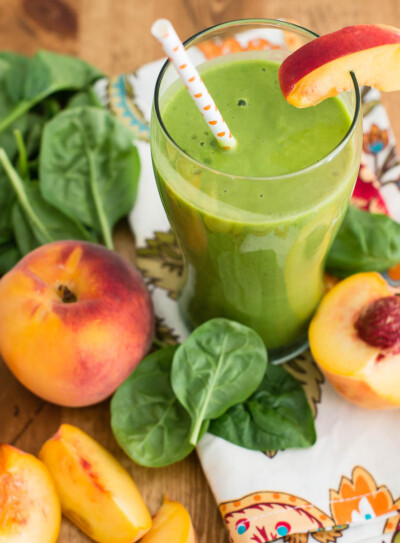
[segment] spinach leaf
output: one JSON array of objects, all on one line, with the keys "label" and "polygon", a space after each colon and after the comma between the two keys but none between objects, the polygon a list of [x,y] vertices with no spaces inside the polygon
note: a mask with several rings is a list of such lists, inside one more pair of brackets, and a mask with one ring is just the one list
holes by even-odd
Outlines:
[{"label": "spinach leaf", "polygon": [[[8,74],[13,65],[14,66],[19,69],[28,61],[28,57],[15,53],[7,51],[2,51],[0,54],[0,118],[5,117],[14,106],[15,103],[9,92],[9,78]],[[16,80],[19,79],[16,72]]]},{"label": "spinach leaf", "polygon": [[177,346],[170,346],[157,351],[144,358],[131,375],[115,392],[111,402],[111,427],[117,441],[129,457],[139,464],[149,467],[161,467],[179,461],[189,454],[195,448],[189,442],[188,437],[191,424],[190,416],[176,399],[170,383],[170,375],[173,356],[176,350]]},{"label": "spinach leaf", "polygon": [[[14,108],[15,104],[8,91],[8,82],[7,77],[12,66],[17,71],[29,60],[28,58],[14,53],[4,52],[0,52],[0,119],[6,116]],[[18,129],[24,137],[41,119],[39,115],[31,113],[23,115],[10,124],[7,130],[0,133],[0,147],[3,147],[12,161],[17,151],[17,149],[13,131]]]},{"label": "spinach leaf", "polygon": [[93,88],[89,86],[89,88],[83,90],[79,92],[74,94],[67,103],[65,107],[69,108],[87,106],[92,106],[101,108],[105,108],[104,107]]},{"label": "spinach leaf", "polygon": [[0,163],[3,167],[6,173],[10,183],[15,192],[19,207],[19,211],[12,210],[14,228],[16,225],[16,221],[21,221],[23,216],[31,231],[31,234],[28,239],[25,226],[22,222],[20,228],[16,228],[15,232],[19,249],[24,253],[35,244],[45,244],[53,241],[65,239],[84,239],[92,241],[85,229],[77,222],[64,214],[44,201],[39,189],[38,183],[27,182],[22,180],[12,165],[3,149],[0,149]]},{"label": "spinach leaf", "polygon": [[12,62],[6,73],[6,87],[10,98],[16,104],[0,119],[0,133],[18,118],[48,96],[58,91],[66,89],[79,90],[85,88],[97,79],[103,76],[101,72],[84,61],[74,57],[46,51],[39,51],[33,58]]},{"label": "spinach leaf", "polygon": [[112,229],[116,222],[132,210],[136,196],[140,167],[138,152],[132,143],[133,137],[131,131],[106,110],[87,106],[85,107],[68,109],[47,123],[43,132],[39,169],[42,194],[49,203],[72,216],[101,234],[107,247],[113,248]]},{"label": "spinach leaf", "polygon": [[249,328],[236,322],[220,318],[209,321],[198,327],[178,349],[174,357],[172,368],[171,381],[173,389],[179,400],[192,417],[192,426],[190,434],[190,442],[194,445],[198,442],[203,422],[209,419],[214,419],[222,415],[229,407],[246,399],[257,387],[262,379],[266,369],[267,361],[267,354],[264,343],[256,332]]},{"label": "spinach leaf", "polygon": [[326,268],[331,273],[339,277],[345,277],[355,273],[369,271],[383,271],[400,262],[400,224],[384,214],[373,214],[359,209],[353,206],[349,206],[346,216],[328,254]]},{"label": "spinach leaf", "polygon": [[41,245],[34,233],[19,202],[15,202],[12,211],[12,224],[15,238],[18,249],[21,255],[25,255]]},{"label": "spinach leaf", "polygon": [[15,199],[15,194],[10,185],[7,177],[4,171],[0,168],[0,242],[1,244],[12,240],[13,236],[11,222],[11,217],[12,209]]},{"label": "spinach leaf", "polygon": [[9,68],[6,73],[5,80],[6,88],[9,96],[13,102],[18,102],[23,96],[23,91],[28,70],[31,59],[27,56],[11,52],[0,52],[0,58],[4,61],[8,63]]},{"label": "spinach leaf", "polygon": [[291,447],[308,447],[315,443],[316,435],[312,412],[304,392],[297,380],[292,376],[280,365],[269,365],[263,380],[253,395],[243,402],[232,407],[220,418],[212,421],[209,430],[212,433],[242,447],[260,451],[285,449]]},{"label": "spinach leaf", "polygon": [[10,241],[10,242],[0,245],[0,275],[2,275],[9,271],[9,270],[15,266],[22,256],[17,247],[14,241]]}]

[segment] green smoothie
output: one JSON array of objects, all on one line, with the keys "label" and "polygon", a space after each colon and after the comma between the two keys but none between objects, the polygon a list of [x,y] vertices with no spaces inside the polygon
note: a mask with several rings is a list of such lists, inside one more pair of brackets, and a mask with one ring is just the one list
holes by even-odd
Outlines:
[{"label": "green smoothie", "polygon": [[323,262],[348,202],[358,171],[358,151],[351,140],[332,153],[345,137],[351,125],[350,113],[339,98],[330,98],[314,108],[297,109],[287,103],[282,96],[277,79],[278,63],[259,58],[242,58],[237,60],[219,61],[202,71],[203,79],[237,141],[237,149],[228,152],[220,149],[188,93],[182,85],[169,93],[161,104],[161,115],[166,130],[179,149],[166,138],[162,142],[157,134],[152,135],[152,152],[158,187],[165,209],[186,259],[185,285],[179,299],[180,309],[188,325],[192,328],[213,317],[227,317],[251,326],[260,334],[268,348],[275,349],[292,344],[304,337],[310,319],[323,293]]}]

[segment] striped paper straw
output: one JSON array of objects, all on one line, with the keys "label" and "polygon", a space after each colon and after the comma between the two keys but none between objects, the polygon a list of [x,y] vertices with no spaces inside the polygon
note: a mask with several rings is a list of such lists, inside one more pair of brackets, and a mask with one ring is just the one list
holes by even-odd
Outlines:
[{"label": "striped paper straw", "polygon": [[216,105],[190,58],[171,23],[166,19],[158,19],[152,26],[151,31],[154,36],[161,44],[165,52],[174,66],[208,125],[220,146],[224,149],[229,150],[236,146],[236,142]]}]

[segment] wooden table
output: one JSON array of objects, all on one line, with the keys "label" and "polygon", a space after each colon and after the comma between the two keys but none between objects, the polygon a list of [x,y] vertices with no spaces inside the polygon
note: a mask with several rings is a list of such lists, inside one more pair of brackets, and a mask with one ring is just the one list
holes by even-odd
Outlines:
[{"label": "wooden table", "polygon": [[[350,24],[371,23],[400,24],[400,2],[394,0],[136,0],[0,0],[0,49],[8,49],[31,54],[40,47],[80,56],[96,65],[110,75],[134,69],[144,63],[161,57],[160,48],[149,32],[152,21],[159,17],[166,17],[172,20],[183,39],[203,28],[223,21],[246,17],[285,18],[291,19],[322,34]],[[118,447],[110,431],[108,402],[84,409],[69,409],[57,407],[44,402],[27,391],[13,377],[0,360],[0,442],[10,443],[35,455],[44,441],[57,430],[60,423],[67,422],[77,425],[93,436],[113,453],[131,473],[152,513],[159,507],[163,494],[182,502],[190,510],[200,543],[226,543],[228,539],[215,503],[195,454],[184,461],[167,468],[154,470],[141,468],[129,460]],[[400,93],[384,96],[395,134],[400,142]],[[73,525],[64,519],[59,539],[60,543],[82,543],[89,540]],[[134,257],[133,238],[122,228],[116,237],[117,249],[133,261]]]}]

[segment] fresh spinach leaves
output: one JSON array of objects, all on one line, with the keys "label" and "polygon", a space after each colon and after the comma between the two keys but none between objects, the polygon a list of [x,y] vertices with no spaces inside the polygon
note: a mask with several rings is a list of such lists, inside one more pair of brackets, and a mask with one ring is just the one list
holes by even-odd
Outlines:
[{"label": "fresh spinach leaves", "polygon": [[260,450],[308,446],[315,442],[315,432],[312,414],[300,384],[281,367],[274,366],[267,369],[267,353],[260,337],[252,330],[238,323],[224,319],[213,319],[200,326],[178,347],[166,347],[146,357],[115,393],[111,403],[111,426],[117,441],[129,456],[138,463],[150,467],[161,467],[180,460],[190,453],[208,428],[215,434],[244,447]]},{"label": "fresh spinach leaves", "polygon": [[131,131],[103,108],[93,88],[93,83],[103,75],[98,69],[77,58],[40,50],[33,58],[3,50],[0,54],[0,146],[2,150],[0,167],[0,275],[8,271],[20,257],[39,245],[58,239],[80,239],[105,243],[109,248],[113,247],[112,230],[116,222],[130,211],[134,204],[140,168],[138,153],[133,145]]},{"label": "fresh spinach leaves", "polygon": [[4,274],[11,268],[16,265],[19,260],[22,256],[14,241],[13,240],[9,241],[0,245],[0,274]]},{"label": "fresh spinach leaves", "polygon": [[172,346],[161,349],[143,359],[132,374],[119,388],[114,395],[111,402],[111,426],[116,439],[124,451],[139,464],[149,467],[158,467],[165,466],[178,461],[185,457],[195,448],[189,441],[189,434],[191,423],[191,418],[174,394],[170,381],[170,376],[173,356],[178,346]]},{"label": "fresh spinach leaves", "polygon": [[132,142],[132,132],[108,112],[98,108],[87,106],[68,109],[59,114],[45,126],[42,139],[39,174],[42,194],[49,203],[99,233],[108,247],[113,249],[112,230],[115,223],[132,209],[136,196],[140,165],[138,153]]},{"label": "fresh spinach leaves", "polygon": [[400,262],[400,224],[384,214],[374,214],[359,209],[353,206],[349,206],[345,218],[328,254],[326,268],[331,273],[339,277],[345,277],[354,273],[370,271],[383,271]]},{"label": "fresh spinach leaves", "polygon": [[179,400],[192,417],[192,426],[190,434],[190,441],[194,446],[198,441],[199,435],[204,421],[214,419],[222,415],[229,407],[246,399],[256,388],[260,382],[266,370],[267,362],[267,354],[264,343],[256,332],[249,328],[236,322],[225,319],[213,319],[198,327],[184,343],[179,347],[174,358],[171,377],[172,387]]},{"label": "fresh spinach leaves", "polygon": [[17,201],[12,212],[12,221],[18,247],[22,254],[25,254],[39,245],[62,239],[85,239],[89,241],[94,241],[80,224],[47,203],[41,195],[38,183],[28,182],[20,177],[12,165],[3,149],[0,149],[0,163],[6,174],[15,193]]},{"label": "fresh spinach leaves", "polygon": [[[97,79],[103,76],[101,72],[84,61],[80,59],[47,51],[38,51],[34,57],[30,58],[20,56],[18,61],[9,62],[9,67],[5,75],[5,85],[9,98],[16,104],[0,120],[0,132],[51,94],[63,90],[81,90],[87,87]],[[6,55],[3,59],[6,63],[8,59]]]},{"label": "fresh spinach leaves", "polygon": [[313,415],[303,389],[298,381],[292,376],[280,365],[269,365],[261,383],[255,392],[245,401],[232,407],[221,417],[211,422],[209,431],[213,434],[223,438],[245,448],[264,451],[285,449],[289,447],[309,447],[315,442],[316,438]]}]

